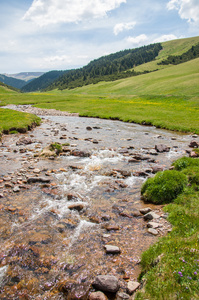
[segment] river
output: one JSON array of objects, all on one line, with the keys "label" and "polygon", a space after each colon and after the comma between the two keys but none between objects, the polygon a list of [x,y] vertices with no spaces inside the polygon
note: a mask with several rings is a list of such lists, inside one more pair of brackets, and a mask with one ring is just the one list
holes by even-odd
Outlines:
[{"label": "river", "polygon": [[[157,169],[167,170],[174,160],[185,155],[192,136],[144,126],[116,121],[87,118],[82,118],[75,116],[45,116],[41,125],[24,135],[18,134],[4,135],[0,149],[0,222],[1,228],[0,237],[1,241],[0,254],[0,279],[1,299],[87,299],[87,294],[94,290],[92,283],[95,277],[100,274],[111,274],[116,276],[120,283],[120,290],[126,293],[126,285],[129,280],[137,280],[140,270],[140,262],[141,254],[161,236],[167,234],[171,227],[163,211],[163,206],[155,206],[143,203],[140,193],[141,186],[148,176],[153,176]],[[147,225],[139,209],[150,207],[159,217],[157,221],[160,225],[155,236],[148,232]],[[65,152],[55,158],[45,158],[38,156],[42,149],[53,142],[71,145],[65,147]],[[106,253],[105,245],[117,246],[120,250],[118,254],[112,254]],[[168,152],[156,152],[155,145],[164,144],[169,148]],[[31,140],[28,144],[20,142],[22,137]],[[37,178],[39,182],[32,182],[30,178]],[[40,182],[41,177],[47,180]]]}]

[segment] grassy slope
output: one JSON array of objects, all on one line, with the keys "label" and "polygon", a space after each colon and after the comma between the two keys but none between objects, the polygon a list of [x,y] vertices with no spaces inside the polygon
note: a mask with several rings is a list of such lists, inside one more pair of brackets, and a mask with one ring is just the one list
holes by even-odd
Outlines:
[{"label": "grassy slope", "polygon": [[164,59],[165,59],[170,55],[180,55],[187,51],[194,45],[198,44],[199,42],[199,37],[197,36],[198,37],[194,37],[183,39],[174,40],[162,43],[163,48],[160,52],[155,61],[150,62],[137,67],[134,70],[138,72],[151,71],[163,69],[171,66],[163,65],[156,64]]}]

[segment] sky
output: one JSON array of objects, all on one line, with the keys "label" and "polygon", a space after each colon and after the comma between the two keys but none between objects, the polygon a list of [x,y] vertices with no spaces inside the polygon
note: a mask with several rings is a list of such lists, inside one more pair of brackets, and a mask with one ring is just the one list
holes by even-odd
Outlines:
[{"label": "sky", "polygon": [[127,49],[135,48],[153,43],[166,41],[175,39],[191,37],[199,35],[199,0],[81,0],[0,0],[0,74],[13,74],[21,72],[46,72],[52,70],[67,70],[84,66],[92,60],[108,54]]}]

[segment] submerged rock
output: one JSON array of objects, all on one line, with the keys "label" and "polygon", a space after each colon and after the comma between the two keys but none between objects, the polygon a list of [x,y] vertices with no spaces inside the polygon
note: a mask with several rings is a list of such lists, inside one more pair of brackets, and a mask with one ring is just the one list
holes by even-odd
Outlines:
[{"label": "submerged rock", "polygon": [[89,296],[89,300],[108,300],[108,299],[104,293],[99,291],[97,292],[92,292]]}]

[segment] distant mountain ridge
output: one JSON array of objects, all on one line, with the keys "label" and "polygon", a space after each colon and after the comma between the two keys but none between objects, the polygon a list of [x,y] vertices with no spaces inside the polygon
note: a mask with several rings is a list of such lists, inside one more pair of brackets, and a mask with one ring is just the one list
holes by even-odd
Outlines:
[{"label": "distant mountain ridge", "polygon": [[26,81],[26,82],[37,78],[43,75],[46,72],[19,72],[21,73],[11,74],[2,74],[8,77],[12,77],[13,78],[22,80]]}]

